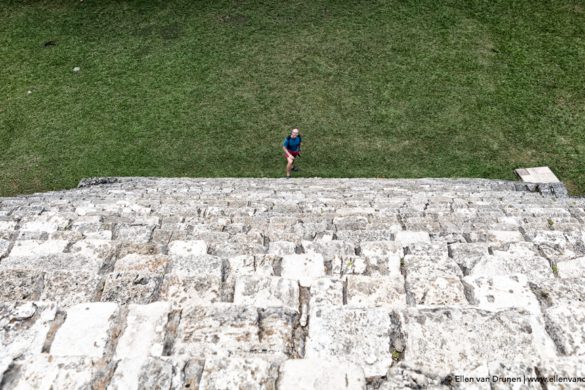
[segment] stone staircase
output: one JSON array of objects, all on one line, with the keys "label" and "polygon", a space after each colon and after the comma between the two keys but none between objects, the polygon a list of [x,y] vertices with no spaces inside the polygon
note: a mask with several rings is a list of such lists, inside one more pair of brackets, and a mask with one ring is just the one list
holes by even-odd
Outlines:
[{"label": "stone staircase", "polygon": [[567,197],[562,186],[488,180],[440,179],[401,180],[363,179],[198,179],[105,178],[84,180],[77,189],[0,199],[0,388],[5,389],[313,389],[392,389],[415,388],[450,389],[554,389],[585,388],[585,373],[585,199]]}]

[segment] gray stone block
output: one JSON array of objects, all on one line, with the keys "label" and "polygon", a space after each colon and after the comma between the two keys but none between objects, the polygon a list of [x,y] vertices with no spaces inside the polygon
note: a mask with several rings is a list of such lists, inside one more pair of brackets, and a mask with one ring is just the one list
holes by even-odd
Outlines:
[{"label": "gray stone block", "polygon": [[115,272],[107,275],[105,281],[101,299],[102,302],[115,302],[123,305],[133,303],[147,304],[153,302],[158,299],[159,289],[163,277],[155,274],[140,272]]},{"label": "gray stone block", "polygon": [[330,360],[334,359],[347,361],[360,366],[363,370],[366,377],[386,375],[387,368],[393,364],[390,349],[392,344],[391,335],[398,324],[393,322],[388,311],[378,308],[318,307],[311,311],[309,332],[306,344],[306,351],[305,358],[312,359]]}]

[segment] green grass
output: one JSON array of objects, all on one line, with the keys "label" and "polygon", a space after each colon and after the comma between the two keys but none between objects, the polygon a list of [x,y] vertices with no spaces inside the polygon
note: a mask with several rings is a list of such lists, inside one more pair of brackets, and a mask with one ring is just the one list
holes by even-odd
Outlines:
[{"label": "green grass", "polygon": [[[285,165],[280,145],[290,127],[300,127],[305,143],[300,176],[341,177],[476,177],[514,179],[513,168],[549,165],[575,194],[585,194],[585,1],[474,0],[446,1],[215,1],[3,0],[0,15],[0,196],[73,187],[82,177],[99,176],[283,177]],[[49,39],[57,42],[57,46],[42,47]]]}]

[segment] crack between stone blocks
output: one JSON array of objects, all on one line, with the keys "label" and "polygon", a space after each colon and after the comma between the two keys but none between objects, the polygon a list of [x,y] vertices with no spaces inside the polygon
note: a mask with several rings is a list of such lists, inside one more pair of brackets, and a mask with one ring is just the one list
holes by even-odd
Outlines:
[{"label": "crack between stone blocks", "polygon": [[342,303],[343,305],[347,305],[348,286],[348,282],[347,275],[344,275],[344,277],[342,287]]},{"label": "crack between stone blocks", "polygon": [[162,356],[171,356],[173,349],[174,344],[177,334],[178,326],[180,322],[182,314],[182,310],[174,310],[168,313],[167,323],[164,331],[165,335],[163,343],[163,349]]},{"label": "crack between stone blocks", "polygon": [[[535,373],[537,378],[541,378],[543,377],[541,372],[536,366],[534,367]],[[548,390],[548,386],[547,386],[546,382],[542,381],[539,381],[540,385],[543,390]]]},{"label": "crack between stone blocks", "polygon": [[66,312],[59,310],[57,310],[55,317],[51,324],[41,351],[43,353],[49,353],[56,334],[65,321],[67,316]]},{"label": "crack between stone blocks", "polygon": [[127,306],[118,306],[119,309],[118,314],[113,326],[109,331],[109,338],[105,348],[105,355],[97,361],[98,370],[97,371],[91,382],[91,388],[100,390],[105,389],[108,387],[115,373],[119,360],[114,360],[115,353],[120,338],[127,326],[127,319],[129,310]]},{"label": "crack between stone blocks", "polygon": [[[14,360],[13,359],[7,368],[2,374],[2,381],[0,381],[0,389],[2,389],[7,388],[7,384],[8,385],[12,379],[12,378],[19,379],[20,375],[20,365],[16,364]],[[15,383],[19,383],[17,382],[12,382]]]}]

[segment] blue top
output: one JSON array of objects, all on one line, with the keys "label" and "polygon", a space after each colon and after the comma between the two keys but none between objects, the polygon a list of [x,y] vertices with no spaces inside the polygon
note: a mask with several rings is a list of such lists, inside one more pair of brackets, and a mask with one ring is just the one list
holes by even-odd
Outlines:
[{"label": "blue top", "polygon": [[294,152],[299,151],[300,147],[301,139],[300,135],[295,138],[289,137],[285,138],[283,145],[285,147],[289,150]]}]

